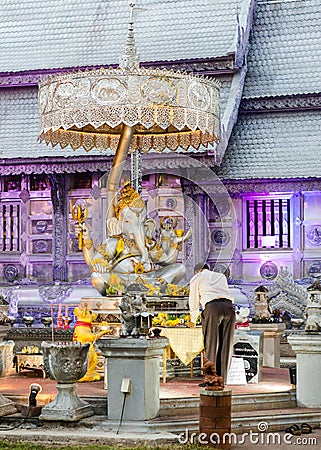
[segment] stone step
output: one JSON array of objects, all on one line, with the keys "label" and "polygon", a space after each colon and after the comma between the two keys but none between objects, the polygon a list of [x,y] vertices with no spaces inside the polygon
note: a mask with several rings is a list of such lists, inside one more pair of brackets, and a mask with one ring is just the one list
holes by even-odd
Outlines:
[{"label": "stone step", "polygon": [[232,396],[232,412],[241,411],[253,411],[274,409],[279,408],[279,409],[292,408],[296,407],[296,390],[290,390],[290,391],[267,393],[244,394],[240,394]]},{"label": "stone step", "polygon": [[[282,409],[287,408],[296,408],[296,403],[295,390],[290,391],[266,393],[242,394],[232,395],[232,412],[243,411],[255,411],[276,408]],[[199,411],[199,397],[189,397],[187,398],[173,398],[160,400],[160,416],[164,417],[192,415],[197,415]],[[95,415],[107,415],[107,392],[105,397],[82,397],[82,399],[90,404],[94,411]],[[27,405],[28,399],[25,395],[15,395],[9,397],[14,403]],[[47,404],[55,398],[55,395],[45,397],[45,402],[38,401],[39,405]]]},{"label": "stone step", "polygon": [[247,411],[238,412],[234,415],[232,412],[232,429],[237,433],[242,432],[248,432],[251,430],[258,432],[262,425],[266,424],[268,431],[283,431],[291,425],[296,424],[309,423],[314,428],[320,428],[321,416],[321,410],[318,408],[304,408],[294,407],[296,408],[275,409],[260,411],[256,412],[255,417],[249,416]]},{"label": "stone step", "polygon": [[[296,407],[296,399],[295,390],[288,391],[269,393],[242,394],[232,395],[232,411],[253,411],[270,409],[275,408],[283,409],[285,408]],[[160,416],[163,417],[177,415],[185,415],[198,414],[199,404],[199,397],[191,397],[188,398],[161,399],[160,404],[161,405],[160,412]]]},{"label": "stone step", "polygon": [[[275,409],[260,411],[256,411],[255,416],[247,411],[237,412],[232,413],[232,431],[237,434],[253,431],[254,432],[259,432],[259,430],[266,430],[271,432],[276,431],[283,431],[288,427],[296,423],[301,424],[305,422],[310,424],[314,428],[320,428],[321,416],[321,409],[299,408],[286,408],[284,409]],[[159,432],[171,432],[176,434],[190,432],[198,432],[199,420],[199,415],[182,416],[160,417],[148,421],[149,425],[155,430]]]},{"label": "stone step", "polygon": [[[269,410],[257,411],[254,416],[252,412],[244,411],[232,412],[232,432],[238,435],[252,431],[254,433],[283,431],[291,425],[295,424],[309,423],[315,429],[320,428],[321,418],[321,410],[318,408],[300,408],[271,409]],[[122,431],[139,432],[139,426],[143,426],[142,430],[146,432],[167,433],[171,433],[175,435],[197,433],[199,428],[199,414],[185,415],[178,414],[174,416],[160,417],[142,422],[133,424],[129,422],[122,424]],[[79,422],[67,425],[75,429],[90,430],[92,433],[98,431],[108,431],[110,428],[110,424],[107,419],[106,415],[96,415],[83,419]],[[15,415],[1,417],[2,426],[19,424],[24,417],[20,414],[13,414]],[[46,428],[57,428],[57,422],[54,421],[45,423]],[[28,427],[30,422],[37,426],[37,419],[30,418],[24,425]]]}]

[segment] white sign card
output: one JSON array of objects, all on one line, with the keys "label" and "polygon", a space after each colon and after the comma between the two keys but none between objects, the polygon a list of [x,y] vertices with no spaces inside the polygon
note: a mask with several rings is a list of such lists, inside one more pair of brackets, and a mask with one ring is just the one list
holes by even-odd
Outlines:
[{"label": "white sign card", "polygon": [[246,375],[245,370],[244,361],[242,357],[234,357],[233,355],[230,368],[228,374],[227,381],[226,385],[246,385],[247,383]]}]

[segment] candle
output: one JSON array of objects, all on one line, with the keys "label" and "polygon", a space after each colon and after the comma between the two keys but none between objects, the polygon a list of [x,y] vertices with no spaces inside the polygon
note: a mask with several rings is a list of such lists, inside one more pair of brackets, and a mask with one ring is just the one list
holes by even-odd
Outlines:
[{"label": "candle", "polygon": [[68,317],[68,305],[65,305],[65,317]]},{"label": "candle", "polygon": [[58,307],[58,316],[61,316],[62,312],[62,304],[59,304]]}]

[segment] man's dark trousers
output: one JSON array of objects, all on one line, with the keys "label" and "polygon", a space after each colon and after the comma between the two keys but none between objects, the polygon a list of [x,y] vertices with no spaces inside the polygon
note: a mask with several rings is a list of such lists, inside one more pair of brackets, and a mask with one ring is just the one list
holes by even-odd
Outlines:
[{"label": "man's dark trousers", "polygon": [[202,313],[202,327],[204,338],[204,344],[205,354],[208,359],[214,363],[218,374],[223,377],[224,383],[226,383],[228,370],[230,365],[233,349],[233,344],[235,324],[235,313],[233,303],[227,299],[217,299],[209,302],[205,305],[205,309]]}]

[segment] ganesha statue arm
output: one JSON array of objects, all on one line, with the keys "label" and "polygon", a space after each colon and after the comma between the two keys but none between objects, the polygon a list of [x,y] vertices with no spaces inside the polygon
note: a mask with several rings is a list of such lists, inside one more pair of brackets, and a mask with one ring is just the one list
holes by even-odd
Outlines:
[{"label": "ganesha statue arm", "polygon": [[156,242],[154,247],[150,248],[149,253],[151,260],[161,266],[165,266],[173,264],[177,262],[178,254],[179,254],[180,244],[184,242],[190,238],[192,234],[191,228],[182,236],[177,236],[174,234],[168,238],[164,239],[164,236],[160,238],[160,244]]},{"label": "ganesha statue arm", "polygon": [[94,247],[89,225],[85,221],[80,225],[76,225],[75,229],[75,233],[77,237],[81,234],[83,239],[83,243],[82,248],[84,259],[88,266],[92,267],[93,271],[100,273],[104,273],[108,272],[110,268],[109,261],[116,255],[117,249],[117,240],[115,239],[105,241],[100,244],[96,247]]}]

